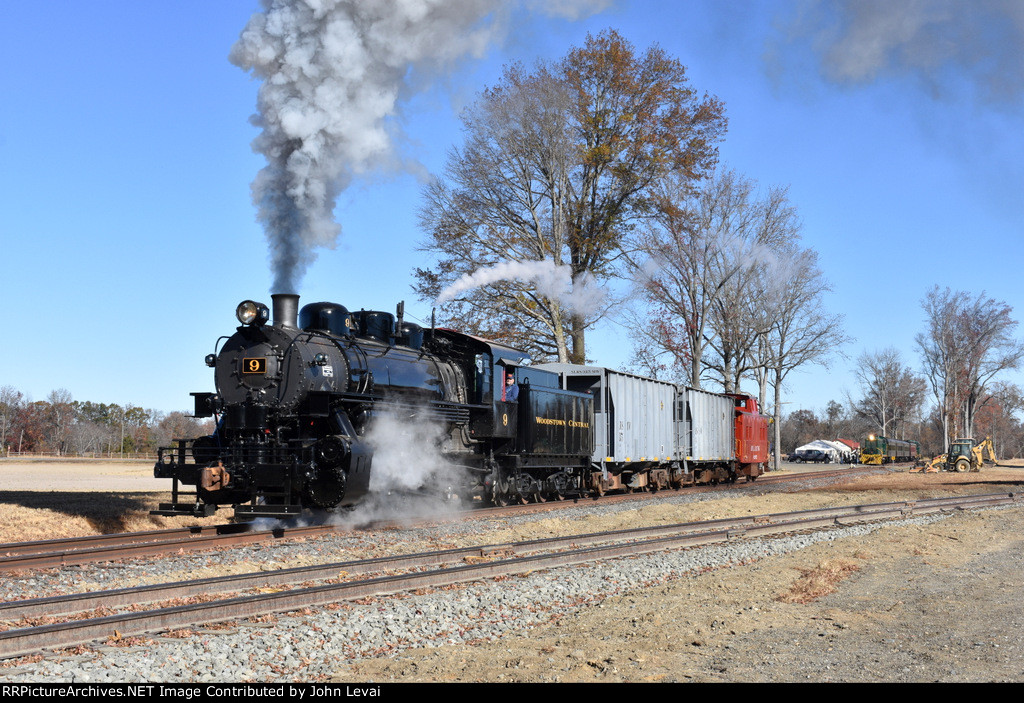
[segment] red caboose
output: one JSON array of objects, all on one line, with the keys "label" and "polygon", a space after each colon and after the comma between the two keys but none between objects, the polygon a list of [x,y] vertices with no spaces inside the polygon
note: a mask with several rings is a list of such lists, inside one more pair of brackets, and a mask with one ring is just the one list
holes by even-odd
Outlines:
[{"label": "red caboose", "polygon": [[735,401],[735,421],[734,425],[735,455],[738,466],[736,473],[746,475],[748,480],[753,480],[763,473],[768,459],[768,418],[760,413],[755,397],[744,394],[727,394]]}]

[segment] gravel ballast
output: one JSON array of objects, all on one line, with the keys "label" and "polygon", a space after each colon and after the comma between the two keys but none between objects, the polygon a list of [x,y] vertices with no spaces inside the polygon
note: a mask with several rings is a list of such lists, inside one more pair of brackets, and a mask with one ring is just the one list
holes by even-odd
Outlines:
[{"label": "gravel ballast", "polygon": [[[777,663],[806,648],[766,636],[801,619],[771,610],[824,607],[781,603],[771,599],[795,574],[767,576],[768,564],[782,564],[786,558],[816,563],[839,549],[864,565],[842,587],[850,591],[878,569],[879,554],[895,532],[961,532],[951,524],[1021,522],[1019,507],[948,516],[929,516],[880,525],[860,525],[811,534],[739,541],[697,549],[667,552],[541,572],[362,603],[346,603],[191,633],[184,637],[155,636],[127,646],[103,645],[76,653],[56,653],[0,671],[0,680],[33,682],[169,682],[384,681],[795,680],[972,680],[1013,680],[1021,650],[1007,640],[1001,653],[1015,655],[990,678],[973,679],[963,668],[920,672],[910,663],[898,671],[871,673],[863,657],[823,657],[821,668],[803,672],[802,657],[793,656],[787,672]],[[384,552],[413,543],[487,542],[502,529],[529,529],[539,518],[526,516],[500,520],[484,519],[346,538],[339,549],[330,539],[269,545],[147,562],[82,567],[5,580],[0,592],[6,599],[125,585],[215,566],[231,569],[231,562],[291,565],[298,560],[334,560]],[[735,603],[736,611],[762,633],[746,642],[737,629],[702,621],[700,616],[741,597],[747,579],[759,594]],[[557,517],[574,525],[638,509],[633,504],[582,503]],[[599,636],[578,634],[592,618],[603,619]],[[807,633],[817,646],[845,629],[825,627],[825,635]],[[696,495],[678,495],[667,499],[681,504],[710,500]],[[932,567],[923,546],[914,568]],[[688,663],[683,667],[671,652],[677,645]],[[964,558],[976,559],[979,551],[968,546]],[[648,653],[648,648],[665,637],[667,644]],[[603,641],[617,648],[605,657]],[[685,617],[666,617],[681,607]],[[898,629],[889,638],[895,643],[901,635]],[[720,656],[718,665],[703,660]]]}]

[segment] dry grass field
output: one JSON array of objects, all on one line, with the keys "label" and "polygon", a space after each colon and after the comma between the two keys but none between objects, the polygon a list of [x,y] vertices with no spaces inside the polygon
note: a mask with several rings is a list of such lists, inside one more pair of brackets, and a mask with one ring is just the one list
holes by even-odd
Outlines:
[{"label": "dry grass field", "polygon": [[55,461],[51,460],[6,460],[0,460],[0,524],[5,525],[3,542],[42,540],[121,532],[149,530],[208,523],[213,524],[223,522],[224,518],[167,518],[149,515],[149,511],[158,507],[159,502],[169,500],[171,481],[153,478],[153,462],[80,460]]}]

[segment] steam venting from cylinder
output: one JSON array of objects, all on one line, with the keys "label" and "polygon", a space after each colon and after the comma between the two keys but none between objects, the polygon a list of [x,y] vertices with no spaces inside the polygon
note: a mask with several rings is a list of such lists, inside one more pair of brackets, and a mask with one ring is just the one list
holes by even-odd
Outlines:
[{"label": "steam venting from cylinder", "polygon": [[422,172],[422,166],[401,159],[391,140],[401,129],[395,118],[411,97],[430,88],[433,78],[465,59],[482,57],[489,47],[506,34],[510,17],[543,5],[543,12],[572,19],[604,6],[608,0],[566,0],[554,3],[495,0],[262,0],[263,11],[253,14],[230,53],[230,61],[262,81],[258,96],[258,112],[251,121],[263,131],[253,142],[253,149],[268,160],[252,184],[252,195],[271,248],[273,291],[294,293],[317,248],[334,246],[341,229],[332,216],[336,200],[353,178],[370,170],[404,168]]}]

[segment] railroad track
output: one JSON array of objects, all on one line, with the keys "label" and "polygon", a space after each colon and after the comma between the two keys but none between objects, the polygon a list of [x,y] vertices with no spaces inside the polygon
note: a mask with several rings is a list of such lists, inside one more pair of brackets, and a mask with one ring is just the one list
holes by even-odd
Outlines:
[{"label": "railroad track", "polygon": [[0,548],[0,572],[62,567],[142,556],[154,556],[167,553],[197,551],[277,540],[306,538],[337,532],[334,526],[276,527],[266,530],[257,530],[247,523],[106,535],[58,540],[3,544]]},{"label": "railroad track", "polygon": [[[1014,494],[996,494],[860,505],[605,532],[363,560],[108,591],[0,603],[0,619],[9,629],[0,633],[0,658],[11,658],[105,639],[126,637],[331,604],[335,602],[397,593],[665,550],[697,547],[734,540],[916,516],[931,513],[1012,504],[1019,500]],[[127,606],[131,609],[112,615],[96,615]],[[39,619],[54,620],[58,618],[73,618],[38,625]],[[181,605],[181,599],[202,599]],[[238,594],[256,589],[261,592]]]},{"label": "railroad track", "polygon": [[[270,529],[256,529],[253,523],[235,523],[210,526],[205,526],[38,541],[0,544],[0,573],[69,566],[170,553],[199,551],[271,541],[317,537],[353,529],[336,525],[276,526]],[[860,468],[856,467],[779,475],[767,474],[757,482],[738,483],[733,486],[701,486],[684,489],[692,491],[739,489],[791,481],[826,477],[833,478],[877,471],[878,467]],[[479,508],[497,517],[520,512],[524,510],[556,510],[573,501],[566,501],[499,508]],[[613,502],[654,497],[654,492],[603,496],[602,501]],[[382,529],[399,525],[397,521],[376,521],[362,527]],[[440,518],[434,517],[414,522],[433,522]],[[410,521],[406,520],[400,524],[409,525]]]}]

